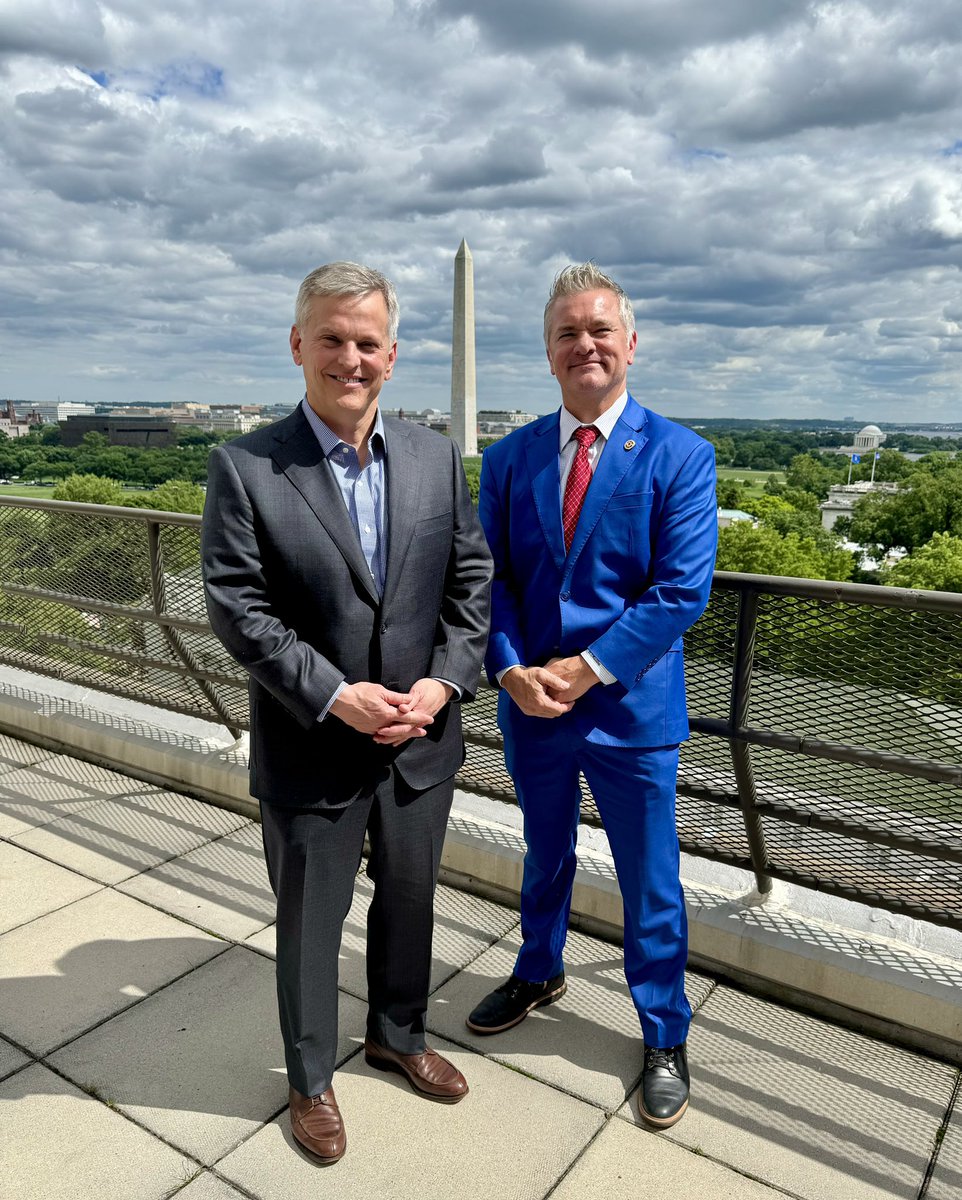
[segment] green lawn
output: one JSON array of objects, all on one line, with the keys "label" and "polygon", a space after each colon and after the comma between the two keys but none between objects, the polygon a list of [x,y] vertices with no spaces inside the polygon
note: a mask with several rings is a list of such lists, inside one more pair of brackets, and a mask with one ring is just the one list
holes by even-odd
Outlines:
[{"label": "green lawn", "polygon": [[743,468],[728,467],[730,468],[718,468],[717,475],[719,480],[734,480],[738,482],[746,482],[750,485],[744,489],[746,496],[758,497],[764,494],[764,488],[770,476],[774,475],[779,482],[784,482],[786,474],[782,471],[762,471]]},{"label": "green lawn", "polygon": [[33,486],[26,484],[18,483],[14,484],[0,484],[0,499],[4,496],[15,496],[39,499],[44,498],[52,498],[54,490],[54,485]]}]

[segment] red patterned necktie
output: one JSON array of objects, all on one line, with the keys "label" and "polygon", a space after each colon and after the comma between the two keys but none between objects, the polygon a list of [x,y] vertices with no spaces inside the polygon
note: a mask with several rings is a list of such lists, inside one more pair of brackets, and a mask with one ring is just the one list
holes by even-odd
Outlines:
[{"label": "red patterned necktie", "polygon": [[562,510],[563,528],[566,553],[570,550],[575,530],[587,490],[592,478],[592,473],[588,455],[588,450],[599,435],[599,431],[593,426],[580,426],[575,430],[573,435],[579,444],[566,482]]}]

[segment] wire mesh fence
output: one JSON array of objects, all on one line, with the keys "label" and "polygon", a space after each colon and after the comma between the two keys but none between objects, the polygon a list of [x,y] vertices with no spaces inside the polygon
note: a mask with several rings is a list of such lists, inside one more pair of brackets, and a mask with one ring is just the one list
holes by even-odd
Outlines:
[{"label": "wire mesh fence", "polygon": [[[763,890],[777,877],[962,929],[962,596],[819,582],[717,573],[709,608],[685,639],[691,736],[680,752],[678,827],[683,850],[753,870]],[[246,677],[213,636],[206,620],[200,565],[200,519],[188,515],[0,497],[0,663],[217,722],[236,732],[248,727]],[[468,756],[459,780],[462,786],[514,804],[514,792],[502,758],[494,692],[484,686],[464,712]],[[598,812],[585,785],[583,819],[598,823]]]}]

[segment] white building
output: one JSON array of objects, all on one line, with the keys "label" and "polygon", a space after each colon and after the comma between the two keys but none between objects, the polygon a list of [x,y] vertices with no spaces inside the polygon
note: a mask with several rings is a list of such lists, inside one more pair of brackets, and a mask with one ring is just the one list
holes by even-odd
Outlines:
[{"label": "white building", "polygon": [[92,405],[73,402],[63,402],[57,401],[42,401],[34,403],[30,406],[32,412],[37,412],[44,424],[54,424],[66,420],[71,416],[92,416],[96,414],[96,408]]},{"label": "white building", "polygon": [[863,480],[848,484],[833,485],[829,489],[828,498],[820,504],[822,527],[830,531],[840,516],[851,516],[855,505],[862,497],[871,492],[878,492],[893,494],[898,492],[900,486],[894,482],[872,482]]},{"label": "white building", "polygon": [[757,525],[758,523],[755,517],[743,510],[726,508],[717,508],[717,520],[719,528],[726,528],[734,524],[744,522],[748,522]]},{"label": "white building", "polygon": [[869,424],[864,427],[857,433],[851,446],[843,446],[835,448],[835,453],[848,456],[856,455],[867,460],[869,456],[875,453],[885,441],[887,436],[877,425]]}]

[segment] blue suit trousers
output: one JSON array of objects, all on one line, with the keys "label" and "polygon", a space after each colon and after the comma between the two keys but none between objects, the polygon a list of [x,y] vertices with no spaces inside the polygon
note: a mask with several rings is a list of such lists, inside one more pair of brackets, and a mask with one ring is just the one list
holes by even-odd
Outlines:
[{"label": "blue suit trousers", "polygon": [[511,715],[505,723],[505,755],[524,816],[524,832],[527,845],[521,901],[523,943],[514,972],[527,981],[549,980],[563,969],[563,958],[576,864],[576,847],[581,797],[579,775],[583,773],[597,804],[611,847],[624,906],[624,953],[626,978],[647,1046],[674,1046],[686,1040],[691,1011],[683,986],[687,954],[687,920],[679,873],[679,851],[675,820],[675,792],[679,747],[637,748],[595,744],[578,735],[565,718],[538,720],[517,715],[525,731],[519,735]]}]

